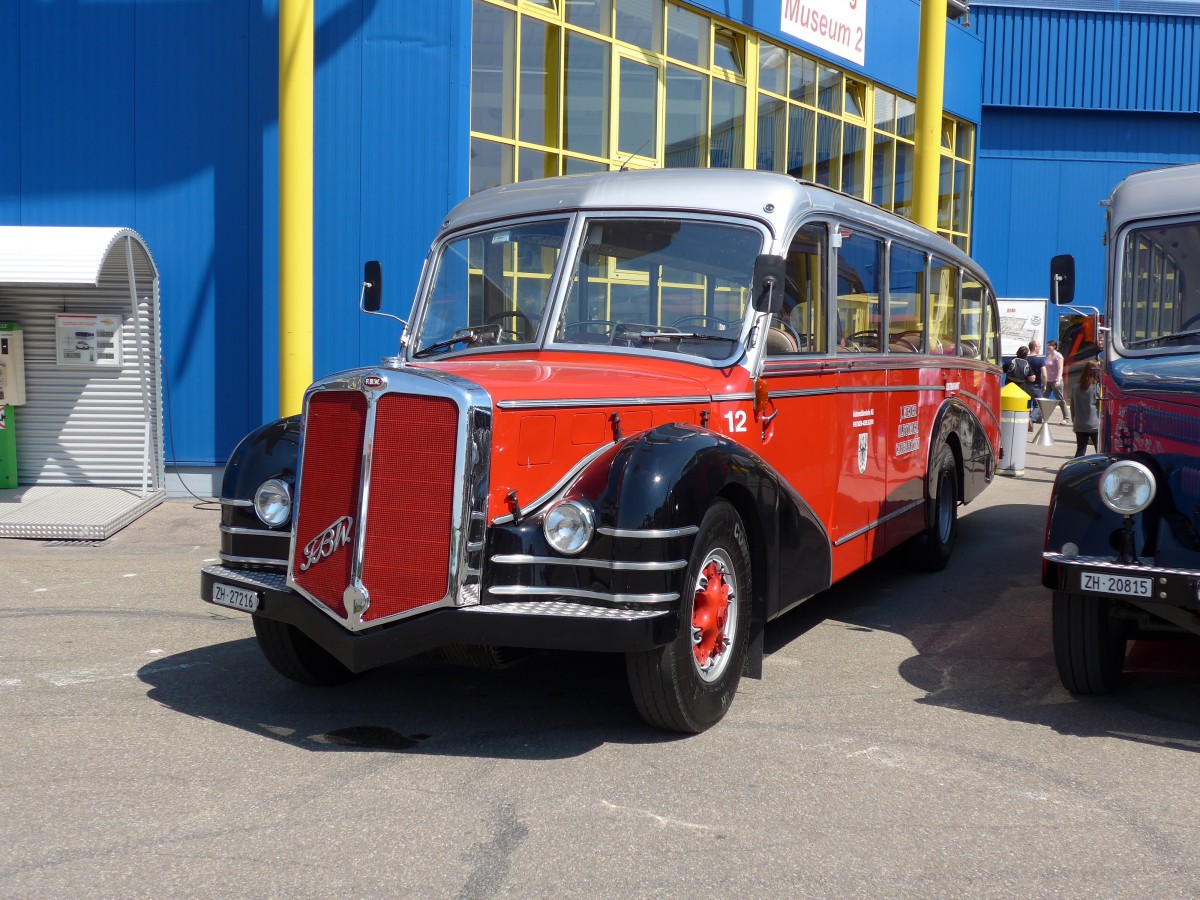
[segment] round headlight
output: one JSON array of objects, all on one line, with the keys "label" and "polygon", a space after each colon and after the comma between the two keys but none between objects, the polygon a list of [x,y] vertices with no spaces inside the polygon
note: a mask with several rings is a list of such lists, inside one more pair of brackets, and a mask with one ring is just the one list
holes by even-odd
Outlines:
[{"label": "round headlight", "polygon": [[578,501],[563,501],[552,507],[547,513],[543,522],[543,530],[546,538],[552,548],[561,553],[571,555],[577,554],[588,544],[594,533],[594,518],[590,507]]},{"label": "round headlight", "polygon": [[1156,491],[1156,484],[1154,476],[1150,469],[1143,464],[1132,460],[1122,460],[1111,465],[1102,476],[1099,489],[1102,501],[1109,509],[1123,516],[1133,515],[1146,509],[1154,499]]},{"label": "round headlight", "polygon": [[259,486],[256,492],[254,500],[254,508],[260,520],[269,526],[276,527],[286,523],[290,517],[292,505],[291,493],[287,484],[279,479],[269,479]]}]

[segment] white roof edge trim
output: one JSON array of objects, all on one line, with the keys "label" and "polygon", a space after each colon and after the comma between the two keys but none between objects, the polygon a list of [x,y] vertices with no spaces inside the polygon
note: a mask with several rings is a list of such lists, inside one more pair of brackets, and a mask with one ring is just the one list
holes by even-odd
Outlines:
[{"label": "white roof edge trim", "polygon": [[109,255],[124,237],[132,237],[150,261],[157,276],[157,271],[144,240],[133,229],[113,227],[24,226],[0,226],[0,286],[31,284],[98,286],[100,273]]}]

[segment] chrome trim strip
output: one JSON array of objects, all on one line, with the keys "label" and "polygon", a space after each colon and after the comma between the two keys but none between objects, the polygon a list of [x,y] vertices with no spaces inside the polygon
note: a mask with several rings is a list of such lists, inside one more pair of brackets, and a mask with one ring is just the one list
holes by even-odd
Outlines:
[{"label": "chrome trim strip", "polygon": [[219,557],[223,562],[271,566],[280,569],[286,569],[289,560],[274,558],[264,558],[240,556],[219,552]]},{"label": "chrome trim strip", "polygon": [[506,564],[521,565],[525,564],[546,565],[569,565],[590,568],[597,568],[618,571],[671,571],[686,567],[688,560],[680,560],[657,562],[614,561],[580,558],[580,559],[536,556],[529,554],[501,554],[492,557],[490,561],[495,564]]},{"label": "chrome trim strip", "polygon": [[840,394],[877,393],[884,393],[907,392],[913,393],[920,392],[945,392],[945,387],[941,384],[927,385],[922,384],[918,385],[885,385],[869,387],[843,386],[838,386],[835,391]]},{"label": "chrome trim strip", "polygon": [[490,586],[488,593],[497,596],[537,596],[576,597],[582,599],[616,603],[660,604],[673,602],[679,599],[679,593],[631,594],[615,594],[583,590],[548,587],[537,587],[517,585]]},{"label": "chrome trim strip", "polygon": [[608,527],[601,527],[597,529],[598,533],[613,537],[630,538],[664,539],[692,535],[698,533],[700,526],[683,526],[678,528],[666,529],[623,529]]},{"label": "chrome trim strip", "polygon": [[646,406],[651,405],[681,405],[703,403],[708,403],[710,399],[706,394],[697,396],[642,397],[624,398],[566,398],[559,400],[503,400],[496,403],[497,408],[508,410],[525,410],[570,407]]},{"label": "chrome trim strip", "polygon": [[925,499],[910,502],[904,507],[885,516],[834,541],[833,546],[837,547],[866,533],[899,516],[925,504]]},{"label": "chrome trim strip", "polygon": [[711,398],[713,402],[730,402],[753,401],[755,396],[753,392],[729,392],[731,393],[714,394]]},{"label": "chrome trim strip", "polygon": [[228,498],[221,497],[223,498],[218,498],[218,502],[223,505],[228,505],[238,507],[253,507],[253,500],[247,500]]},{"label": "chrome trim strip", "polygon": [[[557,494],[584,468],[601,455],[611,449],[613,443],[606,443],[582,458],[573,466],[547,491],[527,506],[522,506],[523,517],[534,513],[543,505],[548,502]],[[510,513],[499,516],[492,520],[493,525],[507,524],[514,521],[514,515]]]},{"label": "chrome trim strip", "polygon": [[634,609],[587,605],[574,601],[560,600],[554,601],[537,600],[533,601],[513,601],[480,605],[469,608],[463,613],[480,614],[512,614],[553,618],[587,618],[628,621],[642,620],[667,615],[672,610],[661,608],[640,608]]},{"label": "chrome trim strip", "polygon": [[289,538],[291,535],[290,530],[284,531],[272,531],[264,529],[257,529],[242,527],[230,526],[222,524],[219,527],[219,531],[224,534],[241,535],[252,535],[264,537]]},{"label": "chrome trim strip", "polygon": [[[1120,571],[1130,575],[1174,575],[1194,577],[1200,574],[1200,568],[1185,568],[1165,567],[1139,562],[1120,562],[1111,557],[1079,555],[1068,557],[1059,552],[1045,551],[1042,556],[1045,560],[1064,565],[1082,566]],[[1139,598],[1131,599],[1144,600],[1153,600],[1154,598]]]},{"label": "chrome trim strip", "polygon": [[834,387],[827,388],[798,389],[790,390],[769,390],[769,396],[772,400],[779,399],[795,398],[828,395],[832,395],[838,392]]}]

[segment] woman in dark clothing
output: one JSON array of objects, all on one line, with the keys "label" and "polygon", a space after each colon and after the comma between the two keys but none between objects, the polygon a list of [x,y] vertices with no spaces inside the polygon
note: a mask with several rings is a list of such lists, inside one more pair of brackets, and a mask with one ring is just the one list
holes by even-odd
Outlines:
[{"label": "woman in dark clothing", "polygon": [[1072,389],[1071,398],[1072,426],[1076,436],[1076,457],[1084,456],[1089,440],[1098,453],[1097,437],[1099,425],[1099,415],[1100,367],[1098,362],[1094,359],[1087,362],[1079,379]]}]

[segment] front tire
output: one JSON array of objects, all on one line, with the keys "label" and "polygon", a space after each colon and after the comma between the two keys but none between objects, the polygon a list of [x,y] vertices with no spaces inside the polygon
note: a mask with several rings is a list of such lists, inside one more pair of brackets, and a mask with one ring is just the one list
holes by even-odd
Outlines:
[{"label": "front tire", "polygon": [[700,733],[718,722],[730,708],[742,673],[750,622],[752,589],[749,546],[744,525],[731,504],[720,499],[707,511],[695,540],[684,583],[688,592],[681,600],[681,628],[672,643],[649,651],[627,654],[626,667],[634,702],[643,720],[662,729],[685,733]]},{"label": "front tire", "polygon": [[957,464],[953,451],[944,444],[939,451],[931,470],[931,485],[934,489],[930,496],[928,529],[924,537],[920,562],[927,571],[941,571],[946,567],[952,555],[957,536],[957,514],[959,497]]},{"label": "front tire", "polygon": [[291,680],[302,684],[320,686],[336,686],[347,682],[358,676],[334,657],[292,625],[255,615],[252,619],[256,638],[266,659],[278,673]]},{"label": "front tire", "polygon": [[1053,598],[1053,639],[1056,663],[1062,683],[1072,694],[1099,695],[1110,693],[1119,685],[1127,644],[1126,623],[1111,617],[1112,601],[1055,591]]}]

